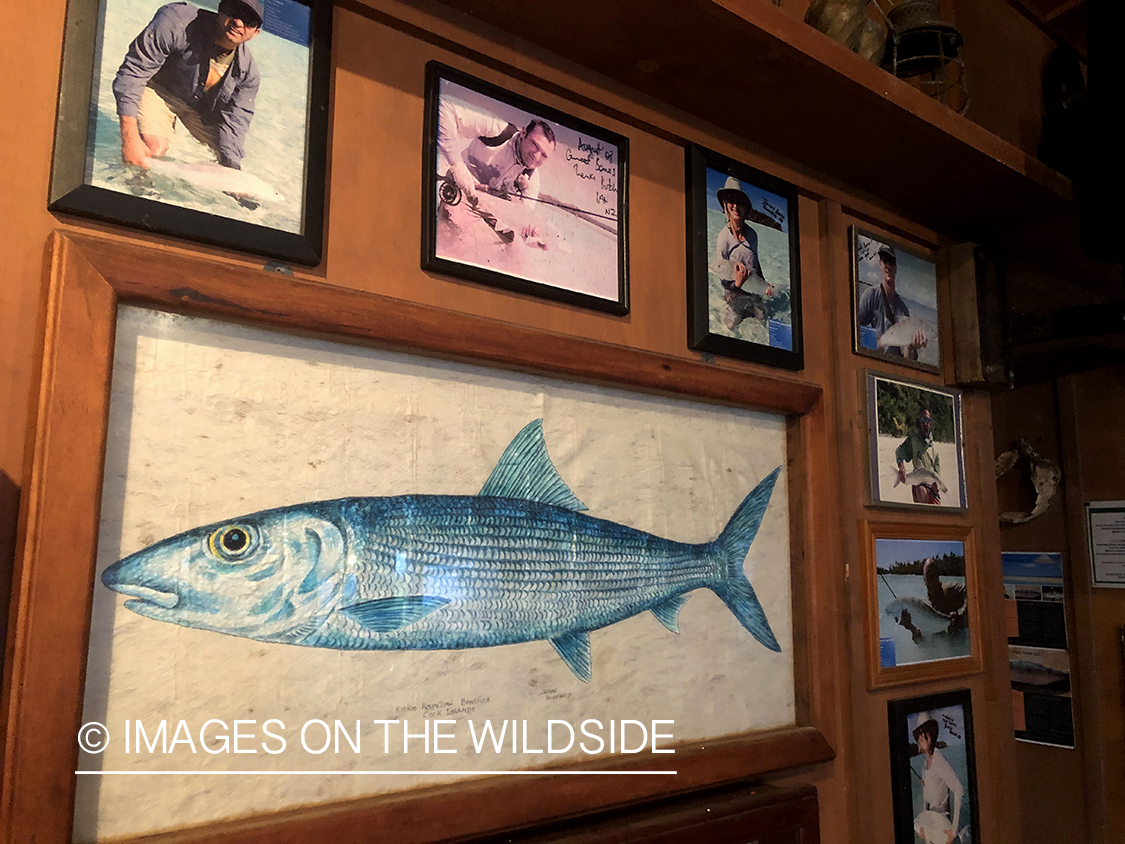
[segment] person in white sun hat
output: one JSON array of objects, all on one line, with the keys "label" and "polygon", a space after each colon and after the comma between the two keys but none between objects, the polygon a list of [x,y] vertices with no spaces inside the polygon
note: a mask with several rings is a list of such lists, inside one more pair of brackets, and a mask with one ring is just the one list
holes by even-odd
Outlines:
[{"label": "person in white sun hat", "polygon": [[757,232],[746,222],[753,205],[739,182],[734,176],[728,176],[724,186],[716,192],[718,203],[728,222],[717,235],[714,266],[719,276],[728,310],[724,317],[725,326],[732,331],[746,318],[763,319],[770,309],[766,299],[773,296],[773,287],[766,282],[759,257]]}]

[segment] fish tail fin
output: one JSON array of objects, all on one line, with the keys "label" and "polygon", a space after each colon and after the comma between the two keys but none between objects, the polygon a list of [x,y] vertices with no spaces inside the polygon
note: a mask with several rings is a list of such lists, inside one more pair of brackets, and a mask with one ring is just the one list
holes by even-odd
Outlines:
[{"label": "fish tail fin", "polygon": [[711,588],[728,607],[742,625],[763,645],[773,651],[780,651],[780,647],[771,629],[761,604],[743,570],[745,558],[758,531],[780,471],[780,466],[759,483],[755,489],[743,500],[716,541],[727,564],[726,578]]}]

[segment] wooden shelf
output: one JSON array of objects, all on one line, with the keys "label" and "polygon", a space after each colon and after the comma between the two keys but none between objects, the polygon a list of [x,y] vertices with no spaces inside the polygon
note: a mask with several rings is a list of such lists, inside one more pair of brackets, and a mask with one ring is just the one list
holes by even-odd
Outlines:
[{"label": "wooden shelf", "polygon": [[631,87],[895,207],[920,222],[975,241],[1002,242],[1005,235],[1034,221],[1076,215],[1071,182],[1033,157],[869,63],[764,0],[679,0],[675,3],[639,4],[632,0],[520,0],[441,0],[442,4]]}]

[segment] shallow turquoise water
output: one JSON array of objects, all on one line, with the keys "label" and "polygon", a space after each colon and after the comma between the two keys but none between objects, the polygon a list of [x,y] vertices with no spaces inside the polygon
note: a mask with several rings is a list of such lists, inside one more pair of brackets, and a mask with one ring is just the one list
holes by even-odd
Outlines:
[{"label": "shallow turquoise water", "polygon": [[[265,202],[253,210],[243,207],[234,199],[218,191],[197,188],[181,179],[149,173],[123,164],[120,152],[120,131],[111,84],[131,41],[151,19],[162,3],[149,0],[112,0],[104,11],[104,36],[92,100],[92,147],[87,156],[87,182],[96,186],[294,233],[302,232],[304,156],[308,100],[306,80],[308,75],[308,49],[263,31],[249,45],[261,74],[261,87],[256,101],[255,114],[246,139],[242,168],[271,184],[282,196],[282,200]],[[175,140],[166,157],[185,162],[214,162],[214,155],[178,125]],[[198,6],[214,9],[218,3],[199,2]]]},{"label": "shallow turquoise water", "polygon": [[[767,316],[787,325],[791,325],[792,315],[789,303],[791,296],[789,247],[789,234],[765,226],[750,224],[758,234],[758,257],[761,264],[765,280],[775,288],[775,298],[785,302]],[[709,330],[713,334],[732,337],[764,345],[770,345],[767,318],[759,320],[747,318],[731,331],[724,324],[724,315],[728,309],[719,277],[714,272],[708,271]],[[714,208],[707,208],[707,246],[706,261],[709,266],[714,258],[716,238],[727,221],[722,212]]]},{"label": "shallow turquoise water", "polygon": [[[926,637],[921,642],[915,643],[910,632],[882,610],[895,599],[909,596],[925,600],[927,595],[923,577],[919,575],[883,575],[878,578],[879,634],[881,640],[890,638],[894,644],[897,665],[901,665],[967,656],[971,653],[967,628],[951,635],[941,633]],[[944,584],[964,583],[964,578],[942,577]],[[970,617],[970,625],[975,621]]]}]

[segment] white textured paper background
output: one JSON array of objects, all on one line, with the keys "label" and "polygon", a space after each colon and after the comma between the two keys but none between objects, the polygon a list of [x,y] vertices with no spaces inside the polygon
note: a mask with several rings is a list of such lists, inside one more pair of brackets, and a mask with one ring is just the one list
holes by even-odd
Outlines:
[{"label": "white textured paper background", "polygon": [[[512,437],[533,419],[542,418],[548,452],[566,482],[591,513],[678,541],[713,540],[746,494],[773,469],[786,463],[784,417],[577,384],[361,348],[134,308],[121,308],[118,322],[97,573],[119,558],[175,533],[269,508],[342,497],[421,493],[476,494]],[[795,719],[786,477],[783,471],[745,566],[783,650],[778,655],[759,645],[709,589],[694,592],[680,615],[680,635],[671,634],[649,612],[591,633],[593,682],[577,680],[547,641],[458,651],[337,651],[264,643],[142,618],[124,608],[124,597],[96,584],[84,719],[106,723],[112,738],[104,755],[80,754],[80,770],[387,770],[476,772],[531,767],[589,758],[576,747],[567,755],[473,752],[467,721],[528,720],[528,749],[541,749],[547,720],[673,720],[661,745],[792,725]],[[447,774],[367,776],[79,776],[75,840],[127,835],[451,780]],[[388,755],[373,719],[410,718],[410,732],[421,732],[423,718],[454,720],[453,754],[425,754],[418,740],[404,756],[399,731]],[[300,745],[300,726],[312,719],[361,725],[362,750],[309,754]],[[194,736],[196,754],[182,741],[170,753],[124,752],[124,724],[141,720],[149,734],[165,719],[170,735],[182,719]],[[253,720],[240,747],[258,752],[207,754],[199,743],[199,728],[211,718]],[[262,723],[273,717],[285,723],[286,751],[275,756],[262,751]],[[675,768],[675,755],[664,755],[662,768]],[[312,731],[309,745],[321,744],[324,734]]]}]

